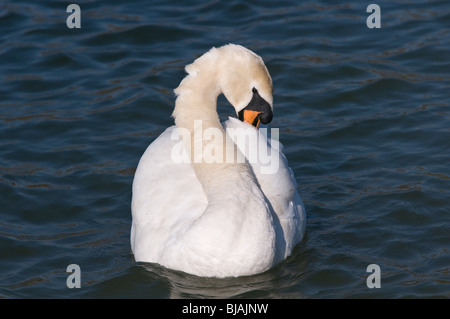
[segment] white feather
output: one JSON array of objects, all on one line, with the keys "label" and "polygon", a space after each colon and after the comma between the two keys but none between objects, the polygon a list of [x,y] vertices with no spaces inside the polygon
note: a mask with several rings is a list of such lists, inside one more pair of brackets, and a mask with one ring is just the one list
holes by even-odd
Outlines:
[{"label": "white feather", "polygon": [[[268,140],[259,130],[248,124],[232,118],[220,125],[215,107],[217,95],[223,92],[221,86],[214,85],[214,81],[225,82],[211,76],[212,65],[217,66],[217,58],[233,61],[229,54],[237,53],[240,61],[249,62],[248,83],[259,81],[261,87],[268,87],[264,94],[271,97],[271,80],[268,72],[260,70],[262,60],[252,52],[242,47],[230,45],[209,52],[187,67],[189,74],[176,90],[178,97],[174,115],[177,126],[170,127],[164,132],[147,148],[138,165],[133,183],[131,245],[136,261],[158,263],[169,268],[205,277],[223,277],[249,275],[265,271],[289,256],[295,246],[303,237],[305,229],[305,210],[297,190],[295,179],[277,140]],[[215,128],[228,133],[228,137],[247,159],[245,163],[192,164],[188,161],[174,161],[173,150],[180,146],[177,136],[177,127],[194,133],[193,122],[196,118],[205,122],[206,128]],[[267,174],[267,162],[254,154],[254,145],[267,147],[272,159],[279,164]],[[249,99],[242,90],[236,95],[231,84],[227,84],[228,98],[241,107],[243,99]],[[224,141],[202,141],[207,146],[223,147]],[[191,146],[190,141],[183,141],[187,147]],[[210,82],[204,83],[206,73]],[[219,69],[216,76],[223,76]],[[250,67],[260,68],[253,72]],[[247,138],[242,138],[242,134],[246,134]]]}]

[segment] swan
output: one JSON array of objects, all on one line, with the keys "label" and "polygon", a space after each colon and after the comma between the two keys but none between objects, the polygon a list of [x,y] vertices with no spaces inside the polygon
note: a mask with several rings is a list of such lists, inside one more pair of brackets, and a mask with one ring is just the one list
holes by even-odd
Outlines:
[{"label": "swan", "polygon": [[[266,271],[290,255],[295,245],[302,240],[305,230],[306,215],[303,203],[297,191],[296,180],[283,153],[283,148],[276,138],[267,136],[259,125],[269,123],[273,116],[272,80],[262,58],[242,45],[230,44],[211,49],[185,68],[187,75],[174,91],[177,96],[173,115],[176,124],[168,128],[148,146],[141,158],[136,169],[132,187],[132,223],[130,237],[131,248],[136,262],[157,263],[167,268],[202,277],[234,277],[252,275]],[[238,118],[231,117],[221,124],[217,111],[217,97],[222,93],[235,109]],[[251,155],[255,151],[254,145],[267,148],[273,167],[267,166],[267,161]],[[205,158],[207,153],[214,158]]]}]

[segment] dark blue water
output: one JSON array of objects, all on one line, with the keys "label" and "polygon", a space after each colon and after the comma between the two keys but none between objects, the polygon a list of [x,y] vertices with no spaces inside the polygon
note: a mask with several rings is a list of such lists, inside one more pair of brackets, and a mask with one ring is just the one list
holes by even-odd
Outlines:
[{"label": "dark blue water", "polygon": [[[81,8],[81,29],[66,27],[68,1],[1,1],[0,6],[0,298],[182,298],[186,297],[285,298],[420,298],[450,297],[450,61],[450,7],[447,1],[376,1],[381,8],[381,28],[368,29],[366,7],[374,1],[333,2],[327,1],[186,1],[77,1]],[[147,146],[174,121],[170,118],[174,101],[173,90],[184,77],[184,66],[214,46],[228,43],[242,44],[262,56],[273,78],[275,112],[271,127],[280,128],[280,138],[298,183],[308,216],[305,238],[286,261],[266,273],[248,277],[218,280],[204,279],[134,261],[129,244],[131,187],[136,165]],[[68,289],[66,284],[68,264],[79,264],[81,271],[81,288]],[[382,287],[369,289],[366,284],[368,264],[380,265]],[[234,111],[223,98],[219,100],[219,113],[224,119]]]}]

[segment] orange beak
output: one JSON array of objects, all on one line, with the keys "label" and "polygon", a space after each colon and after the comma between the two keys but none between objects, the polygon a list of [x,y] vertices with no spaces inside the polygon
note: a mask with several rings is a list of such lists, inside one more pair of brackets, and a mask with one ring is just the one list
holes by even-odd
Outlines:
[{"label": "orange beak", "polygon": [[260,123],[260,117],[258,116],[261,112],[249,110],[244,110],[243,117],[245,122],[250,123],[248,124],[254,125],[257,129]]}]

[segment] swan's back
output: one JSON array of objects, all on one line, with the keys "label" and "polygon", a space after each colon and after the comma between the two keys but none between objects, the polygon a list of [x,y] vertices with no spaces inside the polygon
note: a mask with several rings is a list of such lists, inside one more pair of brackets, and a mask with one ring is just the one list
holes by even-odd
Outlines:
[{"label": "swan's back", "polygon": [[[147,148],[138,165],[133,183],[132,211],[133,219],[131,234],[131,246],[137,261],[160,262],[166,249],[180,238],[180,234],[189,229],[202,214],[208,205],[207,199],[190,163],[184,162],[179,158],[174,162],[172,153],[179,141],[170,138],[176,129],[173,125],[163,133]],[[278,167],[274,174],[262,174],[261,169],[267,164],[260,161],[250,161],[252,170],[272,212],[276,236],[275,263],[282,260],[291,254],[293,247],[303,238],[305,227],[305,211],[301,200],[297,192],[297,185],[295,179],[284,155],[281,151],[283,146],[276,140],[268,142],[259,131],[236,119],[232,118],[222,124],[228,129],[251,129],[250,139],[234,139],[237,143],[238,148],[249,158],[247,143],[266,143],[270,149],[271,156],[276,156],[278,161]]]}]

